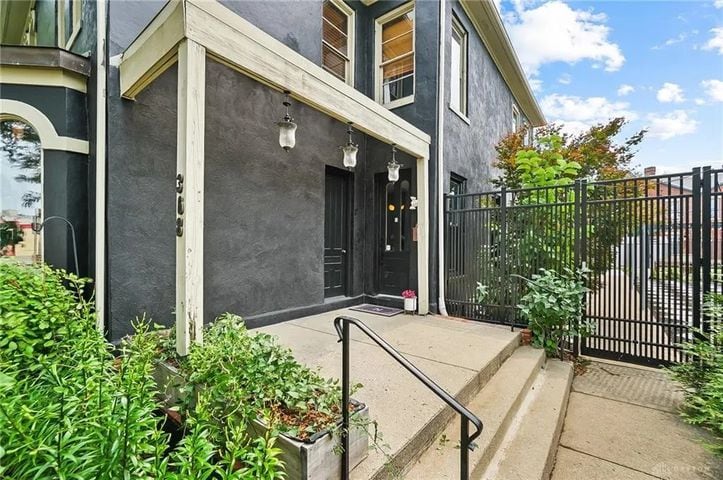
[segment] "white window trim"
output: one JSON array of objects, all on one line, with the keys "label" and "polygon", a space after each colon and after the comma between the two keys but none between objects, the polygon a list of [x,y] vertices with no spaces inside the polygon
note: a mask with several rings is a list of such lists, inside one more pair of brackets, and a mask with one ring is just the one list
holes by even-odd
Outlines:
[{"label": "white window trim", "polygon": [[[347,35],[347,49],[348,67],[346,70],[346,77],[345,81],[349,86],[354,86],[355,68],[355,30],[356,26],[355,21],[355,11],[342,0],[327,0],[332,4],[339,9],[342,13],[346,15],[348,20],[347,26],[348,30]],[[322,44],[327,46],[342,55],[337,49],[323,40],[323,32],[322,35]],[[322,58],[322,67],[328,71],[326,67],[323,63],[323,56]],[[322,15],[322,29],[324,20]]]},{"label": "white window trim", "polygon": [[[415,1],[411,1],[375,19],[375,59],[374,63],[375,73],[375,101],[390,109],[396,108],[413,103],[416,94],[416,20]],[[411,54],[413,61],[413,78],[414,90],[412,94],[402,98],[387,103],[383,103],[382,98],[382,87],[383,77],[381,73],[382,46],[381,43],[383,25],[388,22],[404,15],[412,11],[415,13],[413,21],[412,38],[412,50]]]},{"label": "white window trim", "polygon": [[[460,92],[460,104],[461,108],[454,107],[451,102],[451,93],[450,96],[450,109],[453,111],[469,124],[468,111],[469,107],[468,100],[468,33],[457,17],[453,13],[452,18],[452,30],[451,37],[453,42],[455,30],[462,40],[460,47],[461,51],[460,65],[463,72],[463,76],[464,82],[462,90]],[[452,77],[453,73],[450,67],[450,90],[452,87]]]},{"label": "white window trim", "polygon": [[516,124],[521,121],[520,111],[515,103],[513,103],[512,106],[512,133],[516,133],[519,129],[521,125]]},{"label": "white window trim", "polygon": [[65,20],[65,5],[67,0],[57,0],[57,30],[58,46],[67,50],[71,48],[79,34],[81,28],[82,18],[82,0],[77,0],[72,3],[71,19],[72,19],[71,33],[66,43],[65,40],[66,27]]}]

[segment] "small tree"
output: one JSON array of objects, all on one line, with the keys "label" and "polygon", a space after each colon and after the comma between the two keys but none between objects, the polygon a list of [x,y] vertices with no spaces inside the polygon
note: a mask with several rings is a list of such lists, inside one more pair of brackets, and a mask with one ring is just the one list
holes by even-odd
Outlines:
[{"label": "small tree", "polygon": [[[555,146],[556,152],[569,161],[577,162],[580,166],[578,174],[579,178],[599,179],[604,180],[624,178],[632,173],[630,164],[636,152],[635,148],[643,139],[646,131],[642,130],[617,144],[615,140],[626,123],[624,117],[611,119],[608,123],[595,125],[581,134],[573,135],[561,133],[561,125],[552,125],[539,128],[535,131],[535,145],[539,145],[542,140],[554,137],[559,138],[559,144]],[[497,159],[494,166],[502,171],[499,178],[493,181],[494,185],[517,189],[523,185],[517,166],[517,153],[532,148],[525,145],[526,131],[520,130],[509,135],[501,140],[496,147]]]},{"label": "small tree", "polygon": [[23,241],[23,230],[21,229],[16,221],[3,221],[0,225],[0,257],[5,248],[9,246],[13,254],[14,254],[15,245]]}]

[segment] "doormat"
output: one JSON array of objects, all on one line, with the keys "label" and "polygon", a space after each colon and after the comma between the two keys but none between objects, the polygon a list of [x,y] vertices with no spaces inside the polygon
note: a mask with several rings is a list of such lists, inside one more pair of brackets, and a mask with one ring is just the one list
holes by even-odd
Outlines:
[{"label": "doormat", "polygon": [[356,307],[350,307],[350,310],[358,311],[368,313],[389,317],[399,314],[403,312],[403,310],[395,308],[380,306],[378,305],[366,304],[355,306]]}]

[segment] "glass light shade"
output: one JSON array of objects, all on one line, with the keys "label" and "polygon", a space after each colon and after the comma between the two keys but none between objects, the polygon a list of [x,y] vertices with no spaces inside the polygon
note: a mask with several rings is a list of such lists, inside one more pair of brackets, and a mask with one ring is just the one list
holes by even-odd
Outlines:
[{"label": "glass light shade", "polygon": [[297,127],[297,124],[291,121],[283,120],[276,123],[279,128],[279,143],[282,148],[287,151],[295,147],[295,135]]},{"label": "glass light shade", "polygon": [[356,166],[357,160],[358,147],[355,145],[350,143],[343,147],[342,150],[344,154],[343,159],[343,163],[344,167],[350,168],[354,168]]},{"label": "glass light shade", "polygon": [[399,164],[395,162],[391,162],[387,164],[388,170],[388,180],[391,182],[395,182],[399,180],[399,174],[400,164]]}]

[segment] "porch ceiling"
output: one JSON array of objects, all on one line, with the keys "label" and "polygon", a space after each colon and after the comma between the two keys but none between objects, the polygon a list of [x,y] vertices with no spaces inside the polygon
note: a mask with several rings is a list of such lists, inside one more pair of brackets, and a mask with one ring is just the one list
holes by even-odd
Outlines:
[{"label": "porch ceiling", "polygon": [[158,76],[177,61],[179,45],[185,38],[203,46],[210,57],[279,91],[289,90],[295,99],[343,122],[353,122],[356,129],[386,143],[396,144],[398,148],[419,159],[429,159],[430,136],[329,73],[214,0],[171,0],[125,51],[120,64],[121,95],[125,98],[133,99]]}]

